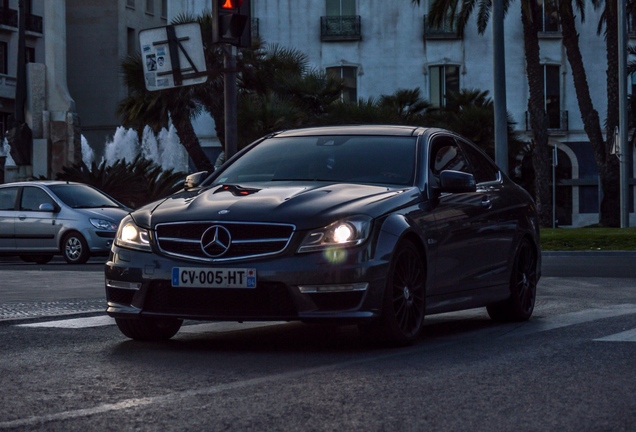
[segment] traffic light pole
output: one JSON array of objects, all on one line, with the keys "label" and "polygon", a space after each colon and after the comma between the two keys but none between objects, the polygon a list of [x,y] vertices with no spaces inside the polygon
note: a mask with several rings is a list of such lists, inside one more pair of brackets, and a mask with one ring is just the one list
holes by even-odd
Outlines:
[{"label": "traffic light pole", "polygon": [[236,73],[236,63],[237,47],[230,45],[225,45],[223,49],[224,53],[224,113],[225,129],[225,160],[227,160],[237,152],[237,96]]}]

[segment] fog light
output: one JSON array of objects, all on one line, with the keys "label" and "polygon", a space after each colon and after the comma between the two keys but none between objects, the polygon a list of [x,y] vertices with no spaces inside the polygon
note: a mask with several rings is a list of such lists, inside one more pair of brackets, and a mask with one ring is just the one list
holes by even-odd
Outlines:
[{"label": "fog light", "polygon": [[347,284],[325,285],[307,285],[298,287],[301,293],[305,294],[312,293],[324,293],[343,292],[362,291],[366,291],[368,287],[368,283],[356,283],[352,284]]}]

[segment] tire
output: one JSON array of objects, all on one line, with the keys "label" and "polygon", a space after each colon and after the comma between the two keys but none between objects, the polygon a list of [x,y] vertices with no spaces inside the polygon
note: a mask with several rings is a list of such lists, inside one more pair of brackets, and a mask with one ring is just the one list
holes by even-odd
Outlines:
[{"label": "tire", "polygon": [[179,319],[168,318],[162,319],[141,318],[137,319],[126,319],[116,318],[115,321],[121,333],[131,339],[143,341],[163,341],[172,338],[179,330],[183,321]]},{"label": "tire", "polygon": [[527,239],[523,239],[520,243],[517,249],[510,279],[510,297],[505,301],[492,304],[487,306],[487,311],[492,320],[504,322],[514,322],[525,321],[529,319],[533,313],[536,295],[537,277],[536,269],[537,263],[537,258],[535,250]]},{"label": "tire", "polygon": [[33,262],[37,264],[45,264],[52,260],[52,259],[54,255],[50,254],[51,255],[20,255],[20,259],[25,262]]},{"label": "tire", "polygon": [[426,296],[426,269],[423,256],[419,249],[410,241],[404,240],[397,248],[392,259],[387,276],[381,319],[377,322],[360,326],[361,332],[394,346],[407,346],[413,344],[419,337],[424,323]]},{"label": "tire", "polygon": [[83,264],[87,262],[90,257],[90,252],[86,241],[80,233],[72,232],[65,236],[62,242],[62,253],[66,262],[70,264]]}]

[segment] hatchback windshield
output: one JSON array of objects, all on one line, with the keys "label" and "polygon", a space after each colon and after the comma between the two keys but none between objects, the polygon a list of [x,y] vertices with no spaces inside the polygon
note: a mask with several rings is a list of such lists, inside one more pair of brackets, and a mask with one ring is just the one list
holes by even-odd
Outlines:
[{"label": "hatchback windshield", "polygon": [[120,207],[119,204],[97,190],[85,185],[75,184],[62,184],[58,185],[52,185],[48,187],[58,198],[71,208],[91,208],[114,207]]},{"label": "hatchback windshield", "polygon": [[227,168],[215,179],[214,184],[283,181],[321,181],[347,183],[371,183],[401,185],[412,185],[414,180],[414,171],[416,152],[416,137],[378,136],[321,136],[319,137],[289,137],[268,139],[256,146]]}]

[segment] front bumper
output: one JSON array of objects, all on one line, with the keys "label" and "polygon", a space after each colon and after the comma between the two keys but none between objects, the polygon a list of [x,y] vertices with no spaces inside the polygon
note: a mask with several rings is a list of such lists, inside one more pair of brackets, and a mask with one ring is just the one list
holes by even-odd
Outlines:
[{"label": "front bumper", "polygon": [[[299,254],[290,253],[249,262],[217,263],[206,265],[118,247],[114,246],[105,267],[107,312],[111,316],[117,318],[161,317],[199,320],[254,321],[279,320],[330,321],[357,322],[377,318],[381,311],[388,261],[364,258],[370,256],[368,246],[341,250],[336,255],[322,252]],[[255,289],[205,288],[193,288],[171,287],[171,270],[175,266],[199,267],[203,269],[211,267],[218,268],[247,267],[256,269],[257,284]],[[338,286],[356,284],[356,289],[342,291],[312,292],[306,289],[302,292],[299,286]],[[360,289],[361,284],[365,284],[366,289]]]}]

